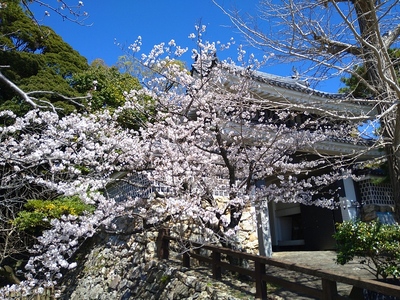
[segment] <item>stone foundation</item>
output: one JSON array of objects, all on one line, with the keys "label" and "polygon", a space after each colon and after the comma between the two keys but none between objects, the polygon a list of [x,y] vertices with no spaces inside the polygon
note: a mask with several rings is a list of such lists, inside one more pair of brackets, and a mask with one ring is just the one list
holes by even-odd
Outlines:
[{"label": "stone foundation", "polygon": [[[389,216],[390,215],[394,216],[394,207],[389,205],[383,205],[372,204],[368,205],[364,205],[361,210],[361,220],[365,222],[369,222],[375,220],[377,220],[379,216],[385,215]],[[380,221],[384,222],[384,219]]]},{"label": "stone foundation", "polygon": [[[192,270],[182,267],[182,262],[173,258],[182,256],[173,252],[174,247],[171,247],[170,260],[166,261],[157,261],[156,256],[156,241],[159,231],[149,231],[141,233],[128,233],[132,228],[131,219],[119,220],[118,233],[102,233],[87,242],[75,259],[78,263],[78,267],[65,275],[61,284],[61,299],[83,300],[138,299],[222,299],[253,299],[255,291],[254,282],[242,282],[231,276],[227,283],[212,280],[211,269],[199,265]],[[241,232],[243,239],[249,239],[253,234]]]},{"label": "stone foundation", "polygon": [[78,284],[74,286],[68,286],[63,290],[61,299],[82,300],[96,300],[133,299],[138,300],[177,299],[220,300],[253,299],[255,290],[253,282],[241,282],[237,280],[229,280],[230,284],[214,281],[209,270],[197,267],[192,270],[181,267],[179,261],[170,260],[166,261],[159,261],[152,259],[148,261],[138,259],[139,255],[133,250],[130,255],[121,257],[118,253],[113,253],[109,248],[103,250],[96,248],[90,254],[83,270],[78,276]]}]

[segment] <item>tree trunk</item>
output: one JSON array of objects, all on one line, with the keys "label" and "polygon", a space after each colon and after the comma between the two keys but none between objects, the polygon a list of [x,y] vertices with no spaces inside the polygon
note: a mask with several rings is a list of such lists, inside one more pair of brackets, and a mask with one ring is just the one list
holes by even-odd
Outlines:
[{"label": "tree trunk", "polygon": [[395,202],[395,213],[396,221],[400,221],[400,148],[400,116],[400,106],[397,109],[395,122],[397,126],[394,127],[394,135],[392,144],[388,146],[386,150],[388,155],[389,173],[391,185],[392,185],[394,202]]},{"label": "tree trunk", "polygon": [[[368,81],[375,89],[373,97],[377,100],[382,100],[379,109],[379,113],[387,111],[389,107],[395,103],[399,97],[385,78],[388,78],[397,84],[397,80],[388,51],[381,39],[378,22],[376,7],[378,1],[370,0],[352,0],[357,14],[360,33],[363,41],[362,45],[362,56],[367,72]],[[394,112],[387,115],[381,120],[381,128],[383,137],[390,143],[385,149],[387,153],[390,179],[392,186],[397,220],[400,220],[400,124],[400,106]]]}]

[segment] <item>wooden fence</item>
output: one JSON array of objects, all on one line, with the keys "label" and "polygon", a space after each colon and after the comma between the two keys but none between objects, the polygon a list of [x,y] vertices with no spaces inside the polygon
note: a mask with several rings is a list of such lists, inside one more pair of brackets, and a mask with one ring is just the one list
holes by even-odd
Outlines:
[{"label": "wooden fence", "polygon": [[[187,251],[183,253],[183,266],[190,268],[190,259],[193,258],[211,265],[213,279],[220,280],[222,276],[222,269],[236,272],[239,274],[250,276],[255,281],[256,287],[256,298],[263,299],[267,299],[267,283],[271,283],[291,291],[319,299],[325,300],[344,299],[344,297],[339,295],[337,289],[337,283],[343,283],[352,286],[390,296],[394,296],[400,299],[400,286],[390,284],[373,280],[361,279],[356,277],[339,275],[328,270],[322,270],[287,262],[272,258],[260,256],[232,250],[231,249],[191,242],[187,242],[187,245],[211,251],[211,257],[203,256],[192,250]],[[271,266],[315,277],[320,279],[322,283],[322,289],[315,288],[274,276],[265,272],[269,266]],[[182,242],[182,240],[169,236],[167,230],[160,230],[158,238],[158,245],[157,254],[159,259],[169,259],[169,253],[170,241]],[[243,259],[254,263],[254,268],[250,269],[230,264],[221,260],[221,254],[238,259]]]}]

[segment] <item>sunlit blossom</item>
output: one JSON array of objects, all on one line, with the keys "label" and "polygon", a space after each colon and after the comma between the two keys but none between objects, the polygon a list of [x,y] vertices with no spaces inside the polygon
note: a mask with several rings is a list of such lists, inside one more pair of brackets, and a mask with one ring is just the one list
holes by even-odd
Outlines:
[{"label": "sunlit blossom", "polygon": [[[265,208],[269,201],[312,203],[313,189],[325,186],[350,174],[342,170],[318,176],[307,176],[313,169],[324,166],[324,157],[309,161],[296,161],[292,159],[298,150],[311,149],[318,142],[326,140],[328,135],[335,134],[336,128],[326,129],[321,122],[311,130],[304,127],[286,126],[285,122],[296,118],[296,114],[287,109],[278,110],[270,117],[258,113],[266,110],[265,104],[253,98],[255,86],[250,79],[259,65],[270,56],[258,61],[252,54],[248,55],[242,47],[238,46],[238,65],[246,65],[250,67],[240,68],[233,64],[218,61],[216,57],[216,43],[202,41],[200,34],[205,32],[205,26],[196,28],[197,34],[190,34],[189,38],[198,40],[192,56],[194,60],[192,74],[180,64],[179,57],[189,49],[178,47],[174,40],[156,45],[149,53],[140,55],[140,63],[152,71],[142,75],[143,88],[139,91],[125,91],[126,103],[114,111],[81,114],[75,113],[62,117],[52,112],[32,111],[20,118],[9,112],[0,112],[0,116],[6,116],[13,120],[10,125],[1,127],[0,164],[5,170],[2,179],[4,186],[12,186],[14,194],[34,186],[58,195],[78,195],[82,201],[94,206],[94,211],[80,216],[67,215],[51,221],[51,228],[44,231],[31,251],[32,256],[24,268],[29,272],[27,281],[34,286],[40,284],[34,278],[46,278],[51,282],[60,278],[64,270],[76,268],[79,263],[72,260],[82,241],[95,235],[99,228],[119,231],[115,219],[124,216],[145,220],[147,224],[171,226],[176,229],[179,224],[195,225],[208,235],[236,243],[240,227],[236,226],[244,209],[256,203]],[[155,100],[150,123],[141,125],[140,130],[126,129],[117,122],[123,113],[147,109],[144,99]],[[140,51],[143,39],[139,36],[128,48],[134,52]],[[333,204],[331,198],[316,199],[315,204],[327,207]],[[273,177],[275,183],[259,184],[263,179]],[[40,134],[31,130],[33,124],[39,128]],[[229,41],[224,47],[230,47],[234,41]],[[93,88],[98,84],[97,80],[92,80]],[[17,135],[17,131],[30,133]],[[348,128],[342,128],[342,136]]]}]

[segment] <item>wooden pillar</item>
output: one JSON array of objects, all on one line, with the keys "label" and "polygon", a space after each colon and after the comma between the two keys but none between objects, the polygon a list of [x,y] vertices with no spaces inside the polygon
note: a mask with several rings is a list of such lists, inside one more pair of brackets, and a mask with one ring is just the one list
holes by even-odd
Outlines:
[{"label": "wooden pillar", "polygon": [[256,298],[259,299],[267,299],[267,290],[266,283],[262,278],[263,275],[265,275],[266,267],[265,269],[265,264],[263,264],[259,262],[256,261],[255,264],[255,272],[256,292]]},{"label": "wooden pillar", "polygon": [[212,269],[213,279],[217,280],[221,280],[222,276],[221,268],[220,264],[221,260],[221,253],[214,251],[212,253]]},{"label": "wooden pillar", "polygon": [[190,255],[189,250],[190,249],[186,250],[185,251],[183,254],[182,261],[183,259],[183,267],[190,268]]},{"label": "wooden pillar", "polygon": [[337,284],[335,281],[331,281],[326,279],[322,279],[322,286],[323,300],[332,300],[336,299],[337,293]]},{"label": "wooden pillar", "polygon": [[156,239],[157,253],[157,258],[160,259],[168,259],[169,257],[169,239],[166,238],[167,235],[168,237],[169,231],[169,230],[165,228],[161,228],[158,233],[157,240]]}]

